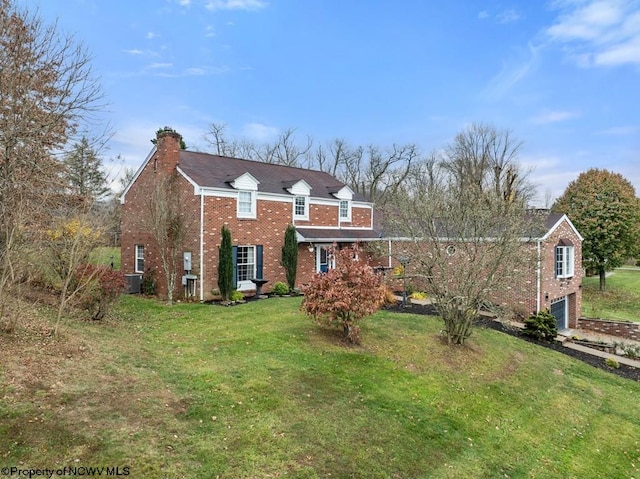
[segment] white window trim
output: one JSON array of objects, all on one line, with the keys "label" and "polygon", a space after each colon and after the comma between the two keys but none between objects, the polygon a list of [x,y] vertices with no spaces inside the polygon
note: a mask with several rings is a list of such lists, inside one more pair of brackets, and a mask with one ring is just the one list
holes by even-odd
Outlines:
[{"label": "white window trim", "polygon": [[[352,208],[351,201],[349,200],[340,200],[340,202],[338,206],[339,212],[339,221],[344,222],[351,222],[352,220]],[[342,210],[341,206],[343,202],[347,204],[347,216],[342,216]]]},{"label": "white window trim", "polygon": [[[247,218],[256,219],[256,192],[249,190],[242,190],[238,191],[237,202],[237,218]],[[242,193],[249,194],[251,198],[251,212],[246,212],[240,211],[240,198]]]},{"label": "white window trim", "polygon": [[[556,278],[563,279],[570,278],[574,276],[574,246],[556,246],[554,249],[554,271]],[[562,274],[558,274],[558,250],[562,250]]]},{"label": "white window trim", "polygon": [[[136,244],[134,247],[135,252],[134,253],[134,269],[135,273],[144,273],[144,260],[145,262],[144,255],[144,245],[140,244]],[[139,270],[138,268],[138,264],[139,260],[142,260],[143,264],[143,270]],[[140,257],[139,254],[139,248],[142,248],[142,254]]]},{"label": "white window trim", "polygon": [[[237,291],[246,291],[255,289],[255,285],[250,279],[253,278],[255,277],[257,264],[257,249],[255,245],[239,245],[238,248],[251,248],[253,251],[253,271],[248,280],[242,280],[242,281],[238,279],[237,284]],[[235,267],[239,269],[241,263],[237,262]]]},{"label": "white window trim", "polygon": [[[307,196],[299,195],[294,197],[293,202],[293,215],[294,219],[304,220],[308,220],[309,218],[309,197]],[[303,199],[304,201],[304,214],[300,215],[296,213],[296,203],[297,199]]]}]

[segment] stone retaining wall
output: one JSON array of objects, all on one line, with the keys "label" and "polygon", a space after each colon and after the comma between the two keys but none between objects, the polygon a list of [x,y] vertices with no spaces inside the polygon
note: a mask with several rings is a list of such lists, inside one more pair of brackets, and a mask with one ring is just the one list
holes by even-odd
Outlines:
[{"label": "stone retaining wall", "polygon": [[640,323],[617,321],[583,318],[578,319],[578,328],[583,329],[632,340],[640,341]]}]

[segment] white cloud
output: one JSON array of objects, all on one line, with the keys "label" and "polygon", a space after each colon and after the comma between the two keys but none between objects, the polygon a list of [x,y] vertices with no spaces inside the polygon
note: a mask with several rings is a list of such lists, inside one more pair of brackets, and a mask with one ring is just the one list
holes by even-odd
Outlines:
[{"label": "white cloud", "polygon": [[170,68],[174,65],[171,63],[152,63],[148,65],[147,68],[152,69],[157,69]]},{"label": "white cloud", "polygon": [[205,29],[205,36],[206,38],[210,38],[216,36],[216,33],[214,27],[210,25],[208,25]]},{"label": "white cloud", "polygon": [[565,44],[569,47],[569,56],[581,66],[614,66],[628,64],[640,64],[640,4],[635,0],[589,0],[585,2],[565,2],[557,5],[563,10],[556,22],[546,30],[546,34],[551,40]]},{"label": "white cloud", "polygon": [[478,12],[478,18],[482,20],[485,19],[489,18],[489,12],[485,10]]},{"label": "white cloud", "polygon": [[222,10],[259,10],[266,7],[269,4],[263,0],[209,0],[205,6],[209,11]]},{"label": "white cloud", "polygon": [[[209,66],[204,66],[200,67],[190,67],[180,71],[172,72],[160,72],[154,73],[155,76],[169,78],[182,78],[194,76],[217,75],[222,75],[230,71],[228,66],[213,67]],[[159,64],[157,65],[169,67],[174,65],[170,64]]]},{"label": "white cloud", "polygon": [[249,138],[249,139],[261,142],[270,140],[278,135],[279,131],[277,127],[265,125],[260,123],[247,123],[243,128],[243,135]]},{"label": "white cloud", "polygon": [[533,44],[529,44],[527,54],[520,54],[518,61],[511,64],[505,64],[502,69],[497,75],[493,77],[488,86],[482,93],[492,98],[497,98],[501,97],[505,94],[532,71],[535,69],[538,63],[539,51]]},{"label": "white cloud", "polygon": [[533,118],[532,122],[536,124],[544,124],[555,123],[568,120],[574,118],[581,116],[579,113],[566,111],[548,111]]},{"label": "white cloud", "polygon": [[146,34],[146,38],[149,39],[153,39],[159,37],[160,35],[156,33],[153,32],[149,32]]},{"label": "white cloud", "polygon": [[603,130],[597,133],[604,135],[620,136],[624,136],[633,135],[640,132],[640,125],[627,125],[625,126],[613,127]]},{"label": "white cloud", "polygon": [[496,20],[500,23],[506,24],[507,23],[511,23],[519,20],[522,16],[514,9],[509,9],[500,13],[496,16]]},{"label": "white cloud", "polygon": [[178,3],[180,6],[189,7],[191,3],[191,0],[178,0]]},{"label": "white cloud", "polygon": [[145,53],[141,50],[137,49],[130,49],[128,50],[123,50],[123,52],[128,54],[135,55],[140,55]]}]

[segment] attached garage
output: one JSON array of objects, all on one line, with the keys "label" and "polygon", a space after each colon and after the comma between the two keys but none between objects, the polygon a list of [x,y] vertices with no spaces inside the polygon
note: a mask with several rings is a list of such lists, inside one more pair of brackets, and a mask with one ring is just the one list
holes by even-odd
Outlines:
[{"label": "attached garage", "polygon": [[562,330],[567,328],[568,310],[568,300],[566,296],[555,300],[551,302],[550,313],[555,317],[557,325],[558,330]]}]

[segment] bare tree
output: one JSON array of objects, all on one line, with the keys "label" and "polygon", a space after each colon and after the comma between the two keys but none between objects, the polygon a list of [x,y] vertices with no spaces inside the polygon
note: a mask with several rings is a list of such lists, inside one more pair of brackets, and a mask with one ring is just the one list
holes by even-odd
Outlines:
[{"label": "bare tree", "polygon": [[0,0],[0,319],[10,326],[16,322],[5,317],[7,302],[20,294],[18,290],[23,273],[25,250],[49,219],[42,208],[52,208],[48,198],[59,191],[59,163],[52,154],[60,150],[80,128],[83,121],[91,120],[102,96],[97,82],[92,75],[89,56],[82,46],[71,37],[59,35],[55,25],[47,26],[36,16],[21,8],[12,0]]},{"label": "bare tree", "polygon": [[307,154],[307,167],[328,173],[335,177],[340,177],[344,176],[348,164],[357,162],[358,157],[362,155],[361,148],[352,148],[343,138],[335,138],[325,146],[319,143],[316,147],[310,150]]},{"label": "bare tree", "polygon": [[308,153],[312,149],[313,141],[310,136],[306,136],[306,141],[302,144],[298,143],[295,133],[296,129],[289,128],[278,135],[280,136],[272,143],[266,143],[260,147],[256,148],[255,153],[258,161],[297,167],[301,166],[301,161]]},{"label": "bare tree", "polygon": [[230,138],[227,134],[228,125],[225,123],[214,123],[209,124],[209,128],[204,137],[205,141],[213,147],[213,153],[221,156],[248,159],[256,159],[256,151],[260,148],[246,138]]},{"label": "bare tree", "polygon": [[58,306],[54,334],[57,338],[63,316],[71,301],[86,288],[93,279],[93,275],[78,276],[79,268],[84,264],[88,263],[91,253],[102,241],[104,222],[97,217],[91,203],[77,197],[76,208],[68,207],[59,210],[59,214],[54,218],[52,228],[47,231],[47,248],[49,255],[51,268],[59,281]]},{"label": "bare tree", "polygon": [[[489,303],[497,291],[516,286],[527,269],[533,267],[534,251],[523,239],[537,234],[537,218],[526,215],[526,202],[518,200],[520,192],[529,191],[529,186],[520,175],[516,157],[518,143],[505,142],[508,138],[498,134],[492,144],[510,144],[511,148],[475,148],[485,142],[484,131],[470,129],[457,136],[442,158],[424,162],[421,171],[425,186],[420,187],[420,182],[413,182],[414,190],[393,198],[393,207],[386,216],[387,227],[405,241],[395,242],[393,254],[397,258],[402,256],[433,299],[444,321],[446,337],[450,343],[463,344],[471,333],[473,323],[481,306]],[[502,165],[511,175],[495,176],[495,165]],[[513,184],[503,182],[513,177],[517,178]],[[499,191],[486,185],[505,187]]]},{"label": "bare tree", "polygon": [[173,304],[174,292],[176,288],[178,275],[182,264],[182,259],[180,255],[186,235],[187,228],[185,216],[181,210],[181,202],[175,199],[180,195],[177,183],[178,179],[177,174],[173,173],[172,175],[158,179],[151,191],[148,205],[149,213],[146,221],[148,229],[156,242],[167,287],[167,301],[169,305]]},{"label": "bare tree", "polygon": [[414,145],[394,145],[392,147],[384,149],[374,145],[370,145],[365,149],[361,148],[357,149],[345,165],[345,170],[341,179],[348,184],[357,192],[363,195],[381,207],[386,203],[388,199],[397,193],[408,176],[412,166],[420,157],[419,149]]},{"label": "bare tree", "polygon": [[455,140],[445,149],[442,166],[452,177],[452,186],[460,190],[470,187],[484,195],[492,193],[497,197],[512,202],[517,200],[526,202],[531,199],[534,188],[528,179],[528,171],[525,171],[515,162],[523,143],[513,138],[510,130],[499,130],[492,126],[474,123],[456,135]]}]

